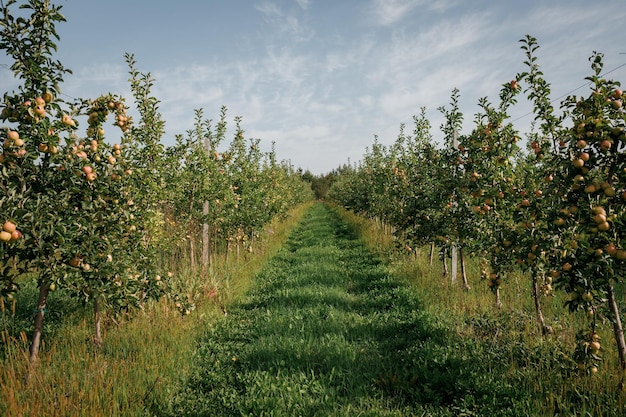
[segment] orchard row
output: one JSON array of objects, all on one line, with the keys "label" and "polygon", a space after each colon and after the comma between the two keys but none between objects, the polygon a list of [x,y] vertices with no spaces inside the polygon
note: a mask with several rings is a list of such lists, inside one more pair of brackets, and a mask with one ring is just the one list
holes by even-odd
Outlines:
[{"label": "orchard row", "polygon": [[[437,243],[445,252],[453,247],[482,258],[482,276],[494,295],[496,305],[500,305],[500,288],[512,270],[519,267],[528,271],[538,319],[544,334],[552,330],[544,323],[540,297],[558,289],[571,294],[566,306],[572,311],[583,311],[589,318],[589,327],[580,330],[574,358],[582,371],[597,372],[601,349],[596,330],[600,316],[607,316],[612,323],[622,370],[626,369],[626,350],[615,286],[622,282],[626,268],[626,118],[620,83],[602,78],[602,54],[591,56],[590,94],[586,97],[569,96],[557,110],[550,99],[550,84],[544,79],[535,55],[538,46],[534,38],[528,36],[521,41],[527,69],[502,85],[498,104],[482,98],[472,132],[461,133],[463,116],[458,107],[459,91],[453,91],[450,105],[440,109],[446,120],[442,127],[446,146],[439,148],[434,145],[424,110],[416,117],[413,135],[406,135],[403,127],[395,143],[387,148],[376,141],[358,166],[346,169],[329,190],[327,197],[352,210],[377,219],[395,230],[398,240],[409,251],[423,244]],[[521,138],[508,113],[521,95],[525,95],[534,107],[534,128],[527,136],[528,149],[521,149]]]},{"label": "orchard row", "polygon": [[62,290],[93,304],[96,320],[95,341],[101,341],[99,317],[101,309],[128,311],[152,299],[167,296],[176,297],[176,306],[186,315],[194,306],[184,294],[173,294],[174,280],[167,260],[183,253],[205,275],[216,256],[240,248],[252,251],[254,242],[270,220],[285,213],[288,208],[311,197],[310,189],[288,164],[277,162],[274,151],[261,153],[258,140],[246,140],[239,119],[235,119],[235,133],[230,143],[225,143],[228,132],[225,107],[214,127],[197,109],[196,124],[171,147],[163,146],[164,123],[158,111],[158,100],[151,95],[152,77],[137,71],[132,55],[127,55],[137,121],[130,117],[125,98],[109,93],[95,99],[78,99],[68,104],[60,98],[60,87],[68,70],[53,58],[57,36],[55,25],[65,20],[58,7],[51,6],[49,1],[31,0],[25,5],[31,14],[29,18],[19,17],[14,0],[0,6],[0,49],[14,61],[10,69],[21,82],[18,91],[4,93],[0,106],[0,240],[0,296],[3,302],[11,301],[26,280],[36,280],[39,290],[38,300],[33,300],[35,314],[30,359],[37,359],[49,291]]}]

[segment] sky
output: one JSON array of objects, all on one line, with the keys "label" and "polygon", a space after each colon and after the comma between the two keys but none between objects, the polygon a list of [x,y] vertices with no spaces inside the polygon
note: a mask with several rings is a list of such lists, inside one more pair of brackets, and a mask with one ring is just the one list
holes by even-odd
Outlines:
[{"label": "sky", "polygon": [[[261,148],[268,151],[274,142],[278,159],[318,175],[361,159],[376,137],[384,146],[393,144],[403,123],[410,134],[414,117],[425,107],[435,141],[441,142],[442,106],[449,106],[451,93],[457,87],[460,91],[460,106],[465,118],[463,134],[471,131],[478,101],[482,96],[497,104],[499,89],[526,68],[519,40],[528,34],[537,38],[540,48],[537,52],[538,62],[551,86],[556,107],[566,94],[588,95],[590,89],[585,77],[592,75],[588,59],[594,50],[604,54],[606,78],[626,82],[626,0],[498,0],[51,0],[60,6],[67,21],[57,26],[60,37],[56,58],[73,71],[61,88],[65,99],[96,97],[107,92],[122,94],[132,104],[125,53],[134,53],[137,69],[154,77],[153,95],[160,101],[159,109],[166,124],[165,145],[174,144],[174,137],[192,128],[196,109],[203,109],[205,119],[218,120],[221,106],[227,106],[229,126],[234,127],[234,116],[240,116],[246,137],[261,140]],[[522,100],[509,112],[522,136],[531,130],[531,106]],[[0,53],[0,94],[15,89],[8,57]]]}]

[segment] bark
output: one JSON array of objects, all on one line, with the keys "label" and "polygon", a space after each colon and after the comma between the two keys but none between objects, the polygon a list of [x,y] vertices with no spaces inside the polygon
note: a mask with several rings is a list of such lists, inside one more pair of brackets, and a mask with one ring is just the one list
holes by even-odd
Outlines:
[{"label": "bark", "polygon": [[469,291],[471,287],[470,286],[467,278],[467,274],[465,261],[464,250],[460,247],[459,253],[461,265],[461,271],[463,284],[463,288],[465,291]]},{"label": "bark", "polygon": [[443,271],[443,275],[445,278],[448,274],[448,267],[446,261],[446,249],[443,249],[442,253]]},{"label": "bark", "polygon": [[624,390],[624,380],[626,369],[626,343],[624,337],[624,333],[621,321],[619,306],[615,296],[614,287],[610,282],[607,293],[609,306],[612,316],[614,335],[617,345],[621,374],[620,389]]},{"label": "bark", "polygon": [[34,322],[34,329],[31,342],[29,357],[30,363],[35,363],[37,360],[40,347],[45,311],[49,289],[48,285],[44,284],[41,284],[39,290],[39,295]]},{"label": "bark", "polygon": [[189,237],[190,263],[191,267],[195,270],[196,265],[195,246],[194,238],[190,235]]},{"label": "bark", "polygon": [[435,248],[435,243],[433,242],[431,242],[430,247],[430,256],[429,254],[430,265],[432,265],[433,264]]},{"label": "bark", "polygon": [[457,267],[458,263],[458,258],[457,254],[458,250],[457,243],[453,244],[450,250],[451,260],[451,269],[450,267],[451,282],[452,284],[456,284],[458,276],[458,271]]},{"label": "bark", "polygon": [[496,308],[500,309],[502,308],[502,304],[500,296],[500,292],[499,288],[496,288],[495,293],[494,291],[495,303]]},{"label": "bark", "polygon": [[[209,224],[205,222],[203,223],[202,242],[202,261],[203,271],[205,274],[211,264],[211,260],[210,247],[211,245]],[[204,217],[208,216],[209,212],[209,204],[206,200],[203,204],[203,215]]]},{"label": "bark", "polygon": [[97,346],[101,346],[102,344],[101,325],[101,321],[100,304],[98,299],[94,297],[94,325],[95,327],[94,342]]},{"label": "bark", "polygon": [[532,287],[533,299],[536,313],[542,335],[544,335],[552,333],[552,328],[546,325],[542,310],[540,299],[539,290],[539,285],[537,276],[534,273],[532,276]]}]

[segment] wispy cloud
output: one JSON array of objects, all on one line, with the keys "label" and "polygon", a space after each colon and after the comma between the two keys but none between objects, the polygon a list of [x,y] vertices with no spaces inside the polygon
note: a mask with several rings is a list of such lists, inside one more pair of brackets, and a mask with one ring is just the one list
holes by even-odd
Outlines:
[{"label": "wispy cloud", "polygon": [[310,7],[311,1],[312,0],[296,0],[297,4],[304,10],[306,10]]},{"label": "wispy cloud", "polygon": [[[371,15],[377,23],[385,26],[394,24],[400,21],[420,5],[430,9],[429,3],[439,3],[437,2],[430,2],[423,0],[372,0],[369,9]],[[448,3],[445,1],[441,3]]]},{"label": "wispy cloud", "polygon": [[[302,22],[294,10],[286,11],[280,8],[277,4],[270,1],[263,1],[254,7],[262,14],[264,21],[268,24],[269,28],[276,32],[279,37],[287,35],[291,37],[290,39],[299,42],[309,41],[315,35],[315,31],[308,25]],[[307,10],[309,4],[309,0],[296,0],[301,9]]]}]

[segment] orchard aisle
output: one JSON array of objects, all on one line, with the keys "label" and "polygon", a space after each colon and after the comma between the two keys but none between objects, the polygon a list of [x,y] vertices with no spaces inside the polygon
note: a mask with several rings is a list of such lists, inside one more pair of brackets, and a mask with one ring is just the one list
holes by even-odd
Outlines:
[{"label": "orchard aisle", "polygon": [[465,394],[458,387],[458,364],[465,360],[444,355],[439,363],[429,360],[424,353],[448,344],[447,335],[422,313],[412,290],[389,276],[387,268],[371,255],[348,225],[333,211],[323,204],[315,204],[283,247],[256,279],[255,286],[201,341],[195,357],[196,367],[179,392],[160,407],[160,415],[191,416],[259,416],[263,415],[292,416],[418,415],[459,400]]}]

